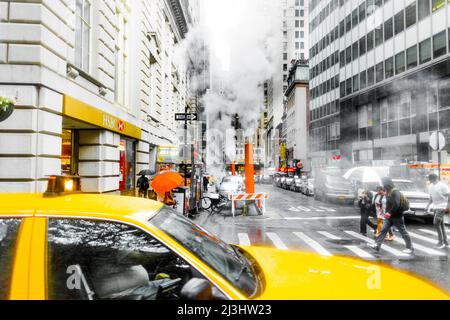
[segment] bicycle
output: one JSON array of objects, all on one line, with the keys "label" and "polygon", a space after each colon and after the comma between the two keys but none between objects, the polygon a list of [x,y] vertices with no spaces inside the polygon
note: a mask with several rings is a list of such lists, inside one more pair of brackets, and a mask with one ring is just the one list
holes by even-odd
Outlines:
[{"label": "bicycle", "polygon": [[208,196],[206,196],[201,199],[202,210],[203,209],[212,213],[219,213],[226,208],[231,205],[231,200],[228,199],[228,197],[218,194],[211,194]]}]

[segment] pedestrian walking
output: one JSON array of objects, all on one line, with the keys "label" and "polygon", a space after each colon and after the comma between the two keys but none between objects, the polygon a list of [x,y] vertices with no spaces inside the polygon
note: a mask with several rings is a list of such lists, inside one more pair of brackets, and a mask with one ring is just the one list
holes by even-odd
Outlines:
[{"label": "pedestrian walking", "polygon": [[413,254],[414,250],[412,242],[405,225],[404,216],[405,211],[409,210],[409,203],[406,197],[396,188],[391,178],[383,178],[382,180],[384,189],[385,189],[387,198],[386,201],[386,207],[382,229],[374,244],[369,246],[378,252],[389,231],[394,225],[398,230],[406,244],[406,249],[402,252],[409,254]]},{"label": "pedestrian walking", "polygon": [[440,249],[444,249],[449,247],[449,244],[445,228],[444,219],[444,215],[449,213],[450,209],[450,205],[449,200],[450,190],[447,184],[439,181],[438,176],[434,174],[430,174],[428,178],[430,184],[430,201],[427,207],[427,212],[429,211],[431,204],[433,204],[434,214],[434,225],[437,231],[438,235],[438,242],[437,247]]},{"label": "pedestrian walking", "polygon": [[[386,194],[385,190],[383,186],[378,186],[376,192],[377,190],[377,193],[374,198],[373,205],[375,208],[376,215],[377,219],[377,229],[375,234],[375,238],[376,237],[380,236],[384,220],[385,220],[386,200]],[[386,238],[387,241],[391,241],[395,240],[395,237],[392,231],[391,227],[388,232],[388,236]]]},{"label": "pedestrian walking", "polygon": [[377,227],[372,221],[371,222],[369,216],[370,218],[372,207],[372,194],[368,191],[364,191],[362,195],[359,200],[360,214],[361,215],[360,222],[360,233],[365,236],[367,235],[367,225],[369,225],[374,231],[375,232],[377,228]]},{"label": "pedestrian walking", "polygon": [[204,192],[208,192],[208,188],[210,181],[209,183],[209,178],[208,176],[204,176],[203,179],[203,188]]},{"label": "pedestrian walking", "polygon": [[148,190],[150,186],[150,184],[149,180],[145,175],[141,175],[137,182],[138,192],[139,197],[147,198],[148,196]]}]

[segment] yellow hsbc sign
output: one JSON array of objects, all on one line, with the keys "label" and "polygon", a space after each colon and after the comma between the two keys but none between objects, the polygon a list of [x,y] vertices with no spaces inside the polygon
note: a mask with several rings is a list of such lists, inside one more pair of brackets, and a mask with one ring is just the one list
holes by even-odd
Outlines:
[{"label": "yellow hsbc sign", "polygon": [[138,139],[141,139],[141,129],[134,125],[105,112],[69,96],[64,96],[64,101],[63,114],[69,117],[94,125],[120,134]]}]

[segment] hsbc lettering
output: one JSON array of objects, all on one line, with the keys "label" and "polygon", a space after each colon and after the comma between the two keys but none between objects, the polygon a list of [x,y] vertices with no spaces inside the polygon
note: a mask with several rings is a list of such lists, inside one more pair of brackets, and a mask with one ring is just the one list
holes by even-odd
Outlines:
[{"label": "hsbc lettering", "polygon": [[115,130],[117,129],[117,120],[112,117],[109,116],[105,114],[103,116],[103,126],[110,129]]}]

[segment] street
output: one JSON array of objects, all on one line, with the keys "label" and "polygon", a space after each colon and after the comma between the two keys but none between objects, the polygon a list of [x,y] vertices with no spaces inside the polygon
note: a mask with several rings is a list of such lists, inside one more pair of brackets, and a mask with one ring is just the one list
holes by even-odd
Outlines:
[{"label": "street", "polygon": [[[195,221],[226,242],[243,245],[251,245],[270,246],[285,250],[290,249],[315,252],[325,256],[342,255],[389,264],[394,268],[405,270],[429,280],[446,290],[450,290],[450,276],[449,251],[436,250],[437,236],[432,224],[427,224],[419,219],[407,219],[407,227],[415,247],[415,256],[409,256],[403,253],[404,243],[400,235],[396,233],[396,241],[383,246],[379,254],[367,246],[373,241],[373,232],[369,231],[367,238],[359,234],[359,209],[355,207],[324,203],[305,196],[301,194],[277,188],[271,185],[257,185],[257,192],[264,192],[269,194],[266,216],[244,216],[240,215],[233,218],[230,212],[224,212],[220,214],[211,214],[204,212]],[[446,232],[450,235],[448,227]]]}]

